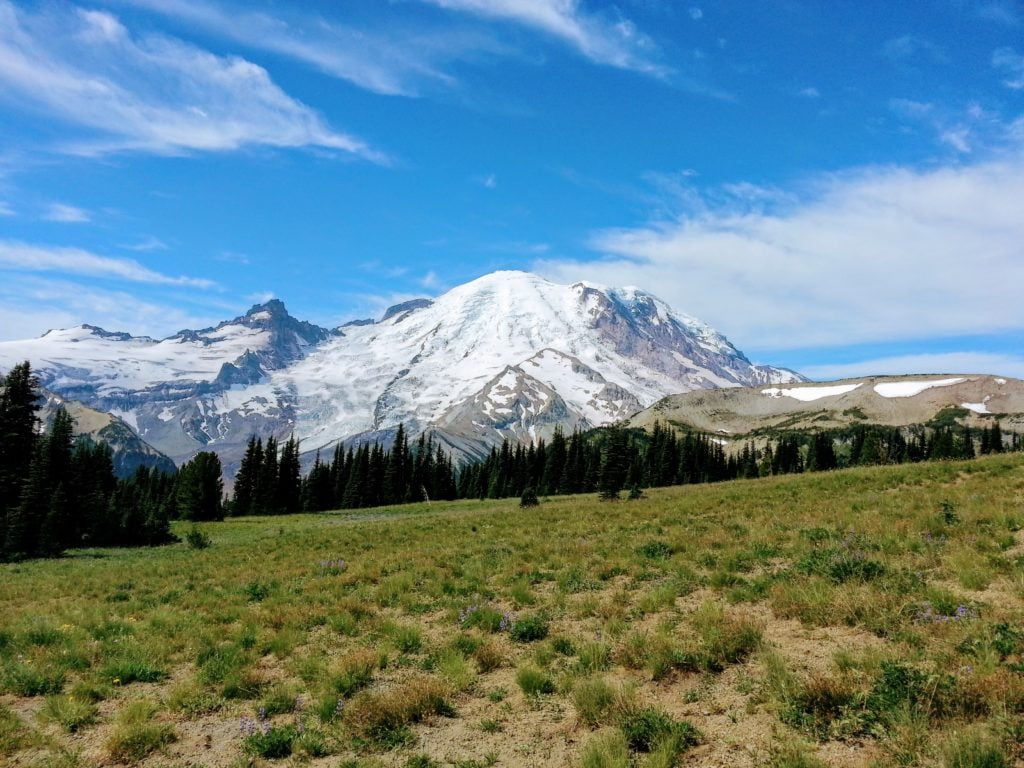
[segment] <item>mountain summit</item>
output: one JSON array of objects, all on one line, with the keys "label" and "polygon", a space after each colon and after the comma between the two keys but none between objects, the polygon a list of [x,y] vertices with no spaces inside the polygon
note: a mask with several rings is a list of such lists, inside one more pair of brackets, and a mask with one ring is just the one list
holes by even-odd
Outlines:
[{"label": "mountain summit", "polygon": [[427,430],[464,455],[477,455],[505,439],[524,441],[550,435],[556,426],[588,428],[623,419],[667,395],[699,389],[795,383],[804,379],[790,370],[754,365],[717,331],[638,288],[607,288],[583,282],[563,286],[526,272],[498,271],[457,287],[432,300],[414,300],[389,309],[379,321],[360,321],[332,331],[292,318],[278,299],[253,307],[245,315],[200,331],[183,331],[163,341],[106,332],[90,326],[51,332],[36,340],[0,343],[0,369],[28,358],[46,387],[117,415],[136,428],[145,440],[180,462],[202,448],[217,450],[230,468],[251,434],[297,435],[306,451],[330,447],[340,441],[387,439],[400,422],[413,434]]}]

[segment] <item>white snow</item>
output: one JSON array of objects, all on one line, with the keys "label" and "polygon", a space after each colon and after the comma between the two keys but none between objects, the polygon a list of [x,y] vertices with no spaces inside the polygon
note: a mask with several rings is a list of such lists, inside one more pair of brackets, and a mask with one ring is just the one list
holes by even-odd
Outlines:
[{"label": "white snow", "polygon": [[950,378],[946,379],[927,381],[908,381],[880,383],[874,386],[874,392],[883,397],[890,398],[913,397],[931,388],[949,386],[964,382],[965,378]]},{"label": "white snow", "polygon": [[172,410],[168,407],[164,407],[161,412],[157,416],[157,418],[162,421],[165,422],[171,421],[174,417]]},{"label": "white snow", "polygon": [[987,407],[987,403],[991,398],[991,396],[986,396],[981,403],[961,403],[961,407],[982,415],[986,415],[991,413]]},{"label": "white snow", "polygon": [[818,387],[798,387],[782,389],[777,387],[769,388],[762,390],[762,394],[775,398],[788,397],[804,402],[815,401],[827,397],[842,395],[857,389],[863,383],[859,383]]},{"label": "white snow", "polygon": [[1005,385],[1008,381],[1004,378],[995,378],[995,382],[1000,385]]}]

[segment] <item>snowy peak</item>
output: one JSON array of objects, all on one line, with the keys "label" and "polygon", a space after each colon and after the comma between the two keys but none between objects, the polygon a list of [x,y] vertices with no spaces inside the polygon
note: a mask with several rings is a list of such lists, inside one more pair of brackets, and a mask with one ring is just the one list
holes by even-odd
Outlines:
[{"label": "snowy peak", "polygon": [[228,468],[237,460],[250,434],[286,436],[294,432],[308,452],[343,441],[385,439],[403,422],[411,434],[434,429],[466,455],[477,454],[504,439],[526,440],[548,436],[557,425],[566,431],[618,421],[672,393],[723,387],[787,385],[804,381],[794,372],[752,365],[723,335],[639,288],[609,288],[585,282],[564,286],[527,272],[503,271],[482,276],[433,299],[416,299],[391,306],[379,321],[362,321],[331,330],[293,318],[279,299],[255,305],[242,315],[209,328],[183,331],[161,341],[87,326],[49,333],[37,340],[0,343],[0,369],[28,359],[49,388],[121,417],[147,441],[179,463],[201,449],[217,449]]}]

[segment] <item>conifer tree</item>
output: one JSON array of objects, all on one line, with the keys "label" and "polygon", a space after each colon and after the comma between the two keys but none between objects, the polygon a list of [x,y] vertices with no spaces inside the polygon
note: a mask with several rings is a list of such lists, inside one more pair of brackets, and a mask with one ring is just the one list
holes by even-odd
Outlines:
[{"label": "conifer tree", "polygon": [[276,501],[275,505],[278,513],[287,514],[293,514],[301,511],[301,482],[298,443],[293,434],[284,445],[278,467],[278,475],[275,493]]}]

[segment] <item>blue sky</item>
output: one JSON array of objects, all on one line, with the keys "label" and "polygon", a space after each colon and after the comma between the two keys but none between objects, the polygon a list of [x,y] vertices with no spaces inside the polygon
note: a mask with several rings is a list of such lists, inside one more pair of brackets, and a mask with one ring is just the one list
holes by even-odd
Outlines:
[{"label": "blue sky", "polygon": [[21,338],[83,322],[158,336],[232,317],[271,295],[283,298],[294,315],[326,325],[380,313],[389,303],[438,292],[498,268],[530,269],[557,280],[640,286],[713,325],[756,361],[787,365],[819,378],[870,373],[975,371],[1024,376],[1024,3],[955,0],[717,3],[668,0],[352,0],[316,3],[215,0],[129,0],[0,2],[0,339]]}]

